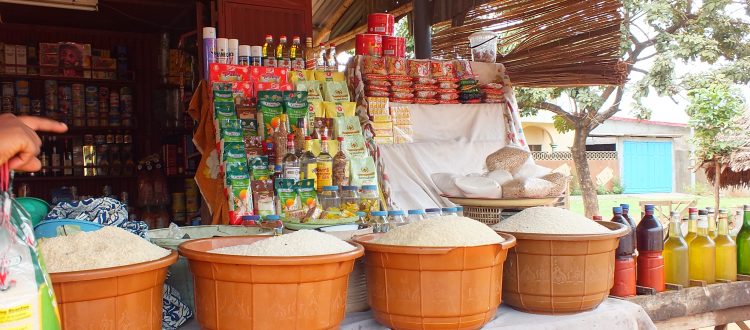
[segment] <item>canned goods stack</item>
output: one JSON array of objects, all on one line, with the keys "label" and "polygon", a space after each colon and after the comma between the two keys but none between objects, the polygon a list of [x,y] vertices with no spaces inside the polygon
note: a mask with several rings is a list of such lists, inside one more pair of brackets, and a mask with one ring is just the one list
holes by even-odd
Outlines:
[{"label": "canned goods stack", "polygon": [[172,221],[177,224],[182,225],[186,223],[186,194],[183,192],[176,192],[172,194]]},{"label": "canned goods stack", "polygon": [[72,98],[72,118],[73,126],[77,127],[81,127],[85,126],[85,118],[86,114],[85,103],[85,88],[83,84],[71,84]]},{"label": "canned goods stack", "polygon": [[132,127],[133,104],[132,90],[128,87],[122,87],[120,90],[120,113],[122,126],[127,127]]},{"label": "canned goods stack", "polygon": [[85,101],[86,121],[86,125],[91,127],[95,127],[99,125],[98,118],[98,105],[99,107],[98,98],[98,86],[86,86],[85,91]]},{"label": "canned goods stack", "polygon": [[405,57],[406,42],[405,38],[393,36],[395,32],[394,25],[394,16],[386,13],[373,13],[368,16],[368,30],[366,34],[360,34],[356,36],[355,55],[364,55],[380,57],[385,56],[399,57],[401,58]]},{"label": "canned goods stack", "polygon": [[98,109],[97,124],[94,126],[99,126],[104,127],[108,125],[109,119],[109,99],[110,95],[108,87],[100,86],[98,89]]}]

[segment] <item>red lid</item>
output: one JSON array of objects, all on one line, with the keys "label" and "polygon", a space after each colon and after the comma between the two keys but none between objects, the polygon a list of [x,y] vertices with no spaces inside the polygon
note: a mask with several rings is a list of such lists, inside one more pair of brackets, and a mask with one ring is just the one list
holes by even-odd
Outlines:
[{"label": "red lid", "polygon": [[339,137],[336,139],[340,142],[343,142],[344,138],[343,137]]},{"label": "red lid", "polygon": [[280,38],[281,39],[286,39],[286,36],[285,35],[281,35]]},{"label": "red lid", "polygon": [[326,135],[323,135],[321,138],[322,141],[326,141],[328,139]]},{"label": "red lid", "polygon": [[329,43],[330,47],[335,47],[335,43],[330,43],[330,45]]},{"label": "red lid", "polygon": [[312,140],[312,137],[310,136],[305,136],[305,140],[308,141],[308,140]]},{"label": "red lid", "polygon": [[325,45],[326,44],[322,42],[318,45],[321,47],[324,47]]},{"label": "red lid", "polygon": [[265,36],[266,39],[273,38],[272,35],[269,34]]},{"label": "red lid", "polygon": [[697,213],[698,211],[697,207],[690,207],[689,209],[689,213]]},{"label": "red lid", "polygon": [[602,221],[603,219],[601,215],[595,215],[591,218],[594,220],[598,221]]}]

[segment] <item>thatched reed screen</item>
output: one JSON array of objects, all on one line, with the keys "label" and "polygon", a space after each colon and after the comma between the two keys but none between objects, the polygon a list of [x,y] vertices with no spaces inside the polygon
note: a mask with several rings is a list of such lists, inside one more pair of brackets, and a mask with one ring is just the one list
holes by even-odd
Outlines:
[{"label": "thatched reed screen", "polygon": [[536,87],[559,86],[622,85],[625,79],[625,65],[621,61],[621,43],[622,3],[618,0],[494,0],[469,10],[461,26],[452,27],[450,20],[433,25],[433,57],[447,59],[459,57],[470,58],[468,36],[476,31],[487,30],[497,32],[500,37],[498,62],[505,64],[508,73],[515,85]]}]

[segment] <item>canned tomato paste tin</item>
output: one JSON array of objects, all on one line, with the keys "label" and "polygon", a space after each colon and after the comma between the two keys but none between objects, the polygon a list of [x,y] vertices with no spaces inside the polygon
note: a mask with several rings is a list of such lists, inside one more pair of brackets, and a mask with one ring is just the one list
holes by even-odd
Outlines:
[{"label": "canned tomato paste tin", "polygon": [[368,33],[392,36],[394,32],[394,16],[390,14],[384,13],[375,13],[368,15]]},{"label": "canned tomato paste tin", "polygon": [[405,52],[406,44],[405,46],[406,41],[404,37],[383,36],[383,55],[388,56],[400,57],[401,58],[405,57]]},{"label": "canned tomato paste tin", "polygon": [[376,34],[357,34],[356,39],[355,54],[358,55],[383,56],[383,36]]}]

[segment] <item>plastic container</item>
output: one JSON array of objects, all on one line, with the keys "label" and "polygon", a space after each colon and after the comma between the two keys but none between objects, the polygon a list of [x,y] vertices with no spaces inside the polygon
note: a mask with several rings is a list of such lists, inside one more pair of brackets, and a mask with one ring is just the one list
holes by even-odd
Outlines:
[{"label": "plastic container", "polygon": [[179,253],[187,258],[195,279],[196,317],[202,329],[235,329],[241,325],[243,329],[336,329],[344,318],[347,293],[348,277],[353,268],[355,259],[363,255],[364,249],[357,244],[355,250],[343,253],[317,256],[289,257],[268,257],[213,254],[206,252],[218,248],[242,244],[249,244],[268,237],[260,236],[243,236],[200,239],[180,244]]},{"label": "plastic container", "polygon": [[50,274],[60,314],[63,329],[132,329],[136,328],[157,330],[162,328],[162,300],[163,286],[168,267],[177,261],[177,253],[173,251],[169,256],[152,261],[117,267]]},{"label": "plastic container", "polygon": [[396,226],[400,226],[406,224],[408,224],[407,223],[404,210],[390,210],[392,211],[388,211],[388,221],[391,226],[391,227]]},{"label": "plastic container", "polygon": [[103,225],[89,221],[69,219],[59,219],[55,220],[50,220],[42,221],[34,227],[34,234],[37,239],[42,238],[50,238],[58,236],[61,233],[67,232],[94,231],[102,228]]},{"label": "plastic container", "polygon": [[443,216],[457,216],[457,208],[453,207],[448,207],[446,208],[442,208],[441,211]]},{"label": "plastic container", "polygon": [[478,62],[495,63],[497,56],[497,50],[498,38],[495,33],[486,31],[481,31],[473,33],[468,37],[472,55],[472,61]]},{"label": "plastic container", "polygon": [[386,245],[371,243],[380,234],[371,234],[353,237],[354,241],[363,245],[367,252],[365,257],[369,299],[374,318],[380,323],[393,329],[478,329],[494,318],[501,301],[503,264],[510,248],[516,244],[514,237],[507,234],[499,234],[505,239],[504,243],[469,247],[410,247]]},{"label": "plastic container", "polygon": [[394,34],[394,25],[395,21],[393,15],[385,13],[373,13],[368,15],[368,28],[367,32],[371,34],[378,34],[382,35],[391,36]]},{"label": "plastic container", "polygon": [[383,56],[384,51],[383,36],[379,34],[356,34],[355,55],[366,55],[378,57]]},{"label": "plastic container", "polygon": [[442,216],[442,212],[440,208],[428,208],[426,209],[425,210],[425,217],[426,219],[435,218],[441,216]]},{"label": "plastic container", "polygon": [[421,209],[416,209],[414,210],[408,210],[408,215],[406,219],[407,223],[419,222],[425,219],[425,211]]},{"label": "plastic container", "polygon": [[632,256],[621,257],[617,257],[615,261],[614,280],[614,284],[612,288],[609,292],[610,295],[621,297],[628,297],[636,295],[636,266],[634,257]]},{"label": "plastic container", "polygon": [[338,209],[341,205],[341,200],[339,196],[338,191],[339,190],[338,186],[324,186],[322,192],[319,197],[320,204],[323,210],[328,210],[334,208]]},{"label": "plastic container", "polygon": [[45,218],[51,209],[50,205],[45,201],[41,199],[32,197],[19,197],[15,199],[28,213],[32,222],[32,226],[36,226],[38,224]]},{"label": "plastic container", "polygon": [[402,37],[382,36],[382,54],[385,56],[390,56],[400,58],[405,58],[406,38]]},{"label": "plastic container", "polygon": [[503,278],[503,303],[525,312],[549,314],[574,313],[593,309],[606,299],[613,284],[615,253],[620,238],[628,233],[629,228],[621,224],[609,222],[599,222],[604,226],[612,230],[611,234],[571,235],[516,233],[507,233],[516,237],[517,243],[515,249],[511,250],[505,266]]},{"label": "plastic container", "polygon": [[360,198],[357,186],[341,186],[341,208],[350,212],[355,213],[359,211],[359,206]]},{"label": "plastic container", "polygon": [[369,213],[375,211],[380,211],[379,202],[378,187],[375,185],[364,185],[361,187],[360,198],[360,211]]},{"label": "plastic container", "polygon": [[388,212],[384,211],[373,211],[370,215],[370,222],[373,228],[373,233],[385,233],[390,229],[390,225],[388,221]]}]

